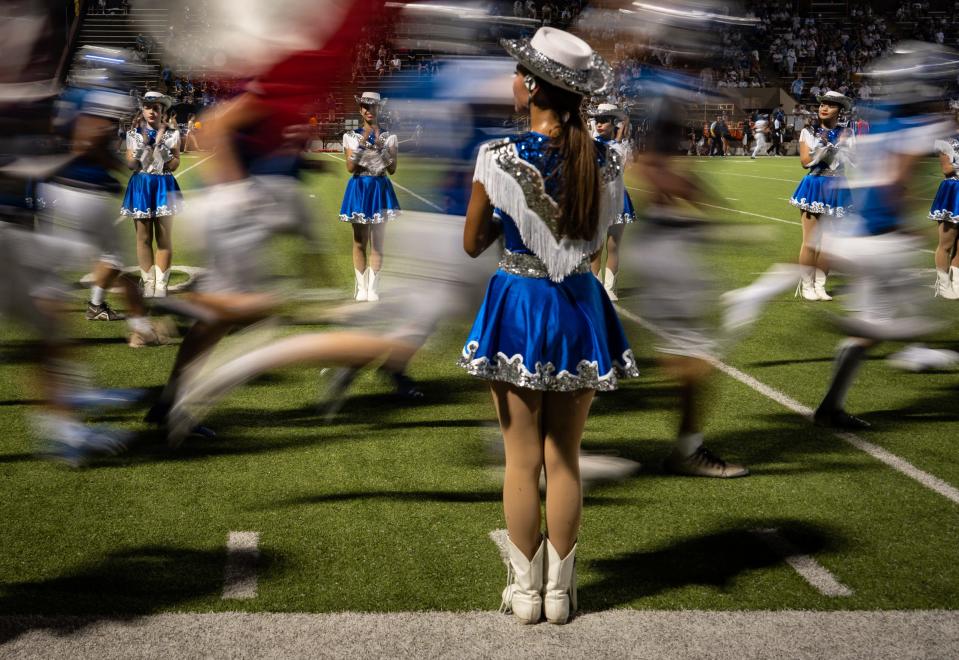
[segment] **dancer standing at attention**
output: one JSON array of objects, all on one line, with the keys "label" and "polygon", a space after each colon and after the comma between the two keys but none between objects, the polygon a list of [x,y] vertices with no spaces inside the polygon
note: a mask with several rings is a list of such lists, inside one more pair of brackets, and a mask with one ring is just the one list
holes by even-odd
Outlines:
[{"label": "dancer standing at attention", "polygon": [[822,215],[841,218],[849,212],[851,197],[844,173],[845,167],[851,163],[851,151],[854,139],[851,132],[839,126],[840,113],[851,109],[852,101],[838,92],[829,91],[818,97],[820,104],[818,113],[819,127],[812,129],[804,127],[798,140],[801,165],[808,170],[790,200],[790,204],[801,210],[802,242],[799,258],[801,280],[798,292],[806,301],[820,301],[833,300],[825,288],[828,267],[821,256],[822,227],[820,221]]},{"label": "dancer standing at attention", "polygon": [[959,132],[949,138],[935,141],[935,149],[938,154],[944,179],[940,183],[929,213],[929,218],[937,223],[939,239],[934,259],[937,275],[935,295],[944,299],[951,300],[959,299],[959,250],[957,250],[957,238],[959,238],[959,172]]},{"label": "dancer standing at attention", "polygon": [[[544,26],[530,39],[501,41],[518,63],[512,86],[517,112],[529,112],[531,132],[483,144],[479,150],[464,232],[464,249],[477,257],[502,233],[506,248],[465,344],[460,364],[471,374],[489,381],[505,444],[506,463],[503,496],[508,535],[509,583],[503,593],[503,607],[525,623],[536,623],[543,613],[550,623],[564,624],[576,608],[575,552],[582,508],[579,447],[594,392],[617,389],[619,378],[638,375],[634,357],[609,298],[590,270],[590,259],[604,244],[609,226],[623,210],[622,164],[617,152],[592,138],[580,110],[582,97],[607,92],[614,78],[610,67],[585,41],[565,32]],[[546,469],[546,537],[541,532],[539,478]]]},{"label": "dancer standing at attention", "polygon": [[[610,300],[617,301],[618,297],[615,287],[619,268],[619,248],[626,224],[634,223],[635,211],[629,194],[624,189],[624,202],[623,209],[608,229],[605,247],[607,255],[605,268],[601,277],[600,272],[602,249],[593,257],[591,264],[592,273],[603,283]],[[618,151],[625,166],[631,159],[627,141],[629,122],[625,112],[613,104],[601,103],[591,114],[595,123],[596,138],[601,142]]]},{"label": "dancer standing at attention", "polygon": [[385,101],[377,92],[365,92],[356,98],[362,120],[362,127],[344,134],[343,141],[347,169],[352,175],[348,182],[340,212],[340,219],[353,225],[353,262],[355,278],[355,301],[379,301],[379,273],[382,267],[386,223],[396,218],[400,208],[394,189],[387,175],[395,174],[397,165],[398,141],[396,136],[379,128],[378,117]]},{"label": "dancer standing at attention", "polygon": [[[143,298],[166,297],[172,259],[172,234],[173,218],[182,208],[182,195],[173,173],[180,165],[180,142],[178,129],[169,125],[167,116],[172,104],[172,98],[151,90],[141,99],[141,109],[127,134],[127,164],[134,172],[127,185],[120,214],[133,218],[136,226],[137,258],[141,272]],[[155,241],[156,247],[155,256],[153,246]]]}]

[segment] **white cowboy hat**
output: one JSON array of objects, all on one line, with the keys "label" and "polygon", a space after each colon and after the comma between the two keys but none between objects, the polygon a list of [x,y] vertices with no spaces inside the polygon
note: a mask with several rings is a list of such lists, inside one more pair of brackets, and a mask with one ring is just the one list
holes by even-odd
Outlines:
[{"label": "white cowboy hat", "polygon": [[602,94],[610,90],[615,79],[611,66],[583,40],[567,32],[549,27],[542,27],[529,39],[504,39],[500,42],[507,52],[534,76],[559,87],[584,95]]},{"label": "white cowboy hat", "polygon": [[626,112],[615,105],[610,103],[600,103],[595,108],[588,111],[589,116],[593,117],[612,116],[621,120],[626,118]]},{"label": "white cowboy hat", "polygon": [[140,102],[142,106],[151,105],[157,103],[161,104],[168,110],[173,106],[173,99],[170,97],[162,93],[154,91],[147,91],[142,97]]},{"label": "white cowboy hat", "polygon": [[841,106],[841,107],[847,111],[851,110],[852,104],[852,100],[848,97],[838,92],[830,90],[816,97],[819,103],[827,103]]},{"label": "white cowboy hat", "polygon": [[358,96],[354,95],[355,101],[360,105],[381,105],[385,103],[387,99],[382,98],[378,92],[373,92],[367,91]]}]

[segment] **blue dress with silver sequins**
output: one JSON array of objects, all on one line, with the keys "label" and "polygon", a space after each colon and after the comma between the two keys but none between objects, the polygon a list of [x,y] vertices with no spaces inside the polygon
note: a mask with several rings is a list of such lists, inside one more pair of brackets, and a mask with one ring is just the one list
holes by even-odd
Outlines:
[{"label": "blue dress with silver sequins", "polygon": [[[944,179],[939,185],[929,213],[929,218],[937,222],[948,222],[959,225],[959,177],[955,172],[953,175]],[[953,162],[953,167],[959,167],[959,135],[951,137],[947,142],[952,148],[951,158]]]},{"label": "blue dress with silver sequins", "polygon": [[[473,375],[488,380],[504,381],[523,388],[545,391],[571,391],[585,389],[607,391],[616,389],[620,378],[638,375],[636,363],[615,310],[602,285],[589,271],[589,254],[582,254],[580,264],[558,282],[551,277],[544,261],[525,244],[516,220],[497,207],[496,213],[502,224],[505,252],[499,268],[492,277],[460,358],[460,365]],[[547,149],[548,137],[531,132],[509,139],[516,156],[535,167],[546,192],[552,200],[557,199],[561,188],[560,156],[557,150]],[[601,167],[605,162],[606,147],[597,142],[597,151]]]},{"label": "blue dress with silver sequins", "polygon": [[[850,211],[851,195],[847,182],[841,171],[831,171],[827,165],[817,164],[810,169],[800,182],[789,203],[803,211],[816,215],[824,214],[841,218]],[[814,133],[808,129],[803,129],[800,139],[811,146],[822,137],[831,144],[837,144],[842,129],[825,130],[821,128]]]}]

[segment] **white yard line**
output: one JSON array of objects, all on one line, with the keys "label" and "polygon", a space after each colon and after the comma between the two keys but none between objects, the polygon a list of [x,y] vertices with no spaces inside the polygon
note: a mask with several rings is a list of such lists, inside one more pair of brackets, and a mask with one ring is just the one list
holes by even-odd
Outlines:
[{"label": "white yard line", "polygon": [[751,532],[756,536],[774,552],[779,555],[808,583],[823,595],[831,597],[847,597],[853,595],[853,591],[848,587],[837,580],[831,572],[820,564],[811,556],[803,553],[779,533],[777,529],[755,529]]},{"label": "white yard line", "polygon": [[210,154],[210,155],[200,160],[186,168],[175,173],[178,175],[182,175],[196,167],[212,158],[216,154]]},{"label": "white yard line", "polygon": [[246,531],[241,532],[231,531],[228,538],[227,547],[227,559],[224,574],[224,584],[222,598],[226,600],[246,600],[255,598],[258,592],[257,565],[259,557],[259,542],[260,536],[258,532]]},{"label": "white yard line", "polygon": [[[392,184],[396,187],[440,212],[444,212],[444,209],[425,198],[415,192],[391,179]],[[323,154],[345,163],[345,159],[329,153]]]},{"label": "white yard line", "polygon": [[[756,213],[733,208],[714,205],[698,201],[698,205],[716,209],[764,219],[784,224],[797,226],[801,226],[801,222]],[[653,191],[632,186],[626,186],[626,189],[649,193]],[[925,249],[920,249],[923,253],[934,254],[935,250]]]},{"label": "white yard line", "polygon": [[[852,433],[833,431],[834,435],[854,447],[866,453],[896,471],[914,480],[926,488],[959,505],[959,489],[933,475],[918,468],[899,456]],[[710,362],[720,371],[788,409],[806,418],[811,418],[813,410],[793,399],[784,393],[769,386],[749,375],[713,357]],[[657,328],[640,317],[617,305],[620,315],[631,320],[655,334],[659,334]]]}]

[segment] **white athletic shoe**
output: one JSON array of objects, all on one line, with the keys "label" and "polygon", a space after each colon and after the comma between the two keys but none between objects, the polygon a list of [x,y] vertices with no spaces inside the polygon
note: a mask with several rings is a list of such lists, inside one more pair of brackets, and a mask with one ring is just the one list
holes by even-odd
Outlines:
[{"label": "white athletic shoe", "polygon": [[953,368],[959,361],[959,353],[949,350],[929,348],[920,344],[913,344],[888,357],[887,362],[894,368],[915,373],[932,370],[941,370]]}]

